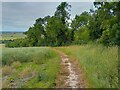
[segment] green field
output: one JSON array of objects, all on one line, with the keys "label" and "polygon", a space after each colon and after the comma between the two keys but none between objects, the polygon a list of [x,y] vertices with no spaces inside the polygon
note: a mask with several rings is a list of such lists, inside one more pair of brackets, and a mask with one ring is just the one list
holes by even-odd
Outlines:
[{"label": "green field", "polygon": [[[3,79],[3,87],[11,87],[8,85],[11,85],[11,80],[13,80],[15,84],[16,87],[33,88],[46,88],[55,87],[55,81],[59,71],[60,65],[60,56],[50,48],[48,47],[28,47],[26,48],[3,48],[2,57],[3,55],[2,62],[2,72],[3,78],[7,78],[5,79]],[[108,48],[101,45],[83,45],[79,46],[75,46],[59,47],[55,48],[57,49],[64,52],[65,53],[72,58],[79,61],[80,66],[83,70],[86,78],[87,84],[88,82],[88,87],[93,88],[114,88],[118,87],[118,67],[117,69],[118,61],[118,51],[117,53],[118,48],[116,47],[110,47]]]},{"label": "green field", "polygon": [[1,40],[11,40],[21,38],[25,38],[27,36],[20,32],[10,32],[12,33],[6,32],[8,33],[2,33],[0,39]]},{"label": "green field", "polygon": [[[59,66],[60,58],[58,54],[57,54],[48,47],[29,47],[27,48],[3,48],[2,57],[2,66],[3,84],[3,88],[16,87],[33,88],[37,87],[38,88],[50,88],[55,86],[55,80],[59,70]],[[11,86],[12,84],[13,82],[13,86]]]},{"label": "green field", "polygon": [[[3,73],[2,74],[4,79],[3,80],[3,87],[10,87],[11,83],[11,80],[13,80],[16,86],[16,87],[33,88],[46,88],[55,87],[55,82],[57,75],[59,71],[60,60],[60,56],[50,48],[48,47],[37,47],[17,48],[6,48],[4,44],[0,44],[0,48],[2,49],[2,68]],[[73,58],[79,61],[79,63],[83,70],[85,74],[86,79],[89,85],[88,87],[95,88],[111,88],[118,87],[118,70],[117,66],[118,62],[118,48],[114,46],[112,47],[107,47],[100,45],[90,44],[92,45],[89,44],[85,45],[61,47],[57,47],[58,50],[62,51],[72,58]],[[3,40],[10,40],[20,38],[24,38],[25,36],[19,33],[20,34],[16,34],[11,37],[12,34],[9,33],[8,35],[3,35]]]},{"label": "green field", "polygon": [[118,48],[116,47],[110,47],[108,48],[101,45],[83,45],[79,46],[74,46],[64,47],[56,48],[64,52],[71,57],[79,61],[81,63],[79,63],[83,70],[86,76],[87,81],[89,85],[89,87],[94,88],[113,88],[118,87]]},{"label": "green field", "polygon": [[[2,4],[4,18],[3,27],[0,32],[0,75],[0,79],[2,82],[2,88],[54,88],[59,87],[64,89],[65,88],[97,88],[103,89],[104,88],[108,89],[112,88],[116,88],[120,89],[119,80],[120,65],[118,65],[118,48],[120,45],[120,1],[116,2],[114,0],[98,1],[88,2],[79,2],[75,3],[65,2],[60,2],[53,5],[53,3],[21,3],[12,3]],[[47,12],[47,8],[52,5],[52,8],[49,8],[49,11],[52,11],[52,15],[48,12]],[[45,10],[45,13],[39,11]],[[25,17],[22,20],[21,17]]]},{"label": "green field", "polygon": [[4,48],[5,46],[5,44],[0,44],[0,48]]}]

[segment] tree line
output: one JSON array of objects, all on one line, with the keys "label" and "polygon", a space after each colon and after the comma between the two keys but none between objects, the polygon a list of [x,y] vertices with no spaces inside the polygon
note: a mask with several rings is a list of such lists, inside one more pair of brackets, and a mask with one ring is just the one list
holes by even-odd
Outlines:
[{"label": "tree line", "polygon": [[[35,22],[33,26],[28,29],[29,30],[23,33],[26,34],[27,37],[23,39],[17,39],[10,42],[6,44],[6,46],[11,47],[19,47],[38,46],[61,46],[75,44],[86,44],[90,42],[101,43],[105,45],[105,46],[120,45],[120,6],[120,2],[93,2],[95,9],[90,9],[89,13],[85,11],[80,14],[75,16],[74,19],[71,20],[70,16],[71,14],[70,13],[72,6],[68,4],[70,3],[64,2],[62,2],[56,9],[56,10],[53,16],[49,16],[49,15],[43,18],[38,18]],[[71,21],[71,22],[68,21],[72,20]]]}]

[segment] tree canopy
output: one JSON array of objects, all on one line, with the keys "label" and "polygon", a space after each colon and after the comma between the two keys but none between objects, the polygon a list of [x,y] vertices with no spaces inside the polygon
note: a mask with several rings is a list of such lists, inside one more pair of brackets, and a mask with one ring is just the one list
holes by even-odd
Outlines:
[{"label": "tree canopy", "polygon": [[94,2],[95,10],[90,9],[90,12],[85,12],[87,11],[82,12],[80,15],[76,15],[74,19],[73,18],[71,23],[68,22],[68,20],[71,20],[70,15],[71,15],[70,13],[72,6],[70,5],[66,2],[62,2],[56,9],[56,10],[53,16],[49,16],[49,15],[43,18],[38,18],[35,22],[32,27],[29,28],[27,32],[24,33],[28,36],[24,39],[18,39],[11,42],[7,43],[7,46],[13,47],[22,46],[60,46],[74,44],[85,44],[91,42],[101,43],[105,45],[106,46],[116,45],[120,45],[120,6],[120,2]]}]

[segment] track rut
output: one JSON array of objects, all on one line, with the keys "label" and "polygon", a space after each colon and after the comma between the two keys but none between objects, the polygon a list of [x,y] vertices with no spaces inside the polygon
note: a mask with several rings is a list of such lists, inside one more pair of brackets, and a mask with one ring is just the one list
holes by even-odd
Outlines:
[{"label": "track rut", "polygon": [[62,52],[57,50],[56,51],[60,54],[61,58],[61,67],[60,72],[57,78],[56,83],[56,88],[87,88],[86,82],[84,76],[83,72],[80,67],[79,64],[80,63],[76,61],[78,60],[74,60],[72,59],[68,56]]}]

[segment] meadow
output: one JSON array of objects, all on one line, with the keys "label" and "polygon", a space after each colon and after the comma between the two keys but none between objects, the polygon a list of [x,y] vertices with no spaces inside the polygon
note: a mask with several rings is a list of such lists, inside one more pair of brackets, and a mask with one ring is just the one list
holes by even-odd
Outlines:
[{"label": "meadow", "polygon": [[[5,47],[5,44],[0,44],[0,50],[2,50],[1,54],[0,54],[2,58],[0,60],[0,66],[2,61],[2,82],[3,80],[2,87],[5,88],[13,87],[30,88],[48,88],[55,87],[56,83],[55,81],[58,74],[59,74],[60,62],[60,56],[49,47],[27,47],[13,48],[9,48]],[[69,56],[69,57],[73,58],[78,61],[80,66],[83,70],[85,74],[86,80],[88,84],[88,87],[93,88],[114,88],[118,87],[118,48],[117,46],[107,47],[104,46],[99,44],[87,44],[83,45],[76,45],[60,47],[57,47],[55,48],[63,52]],[[21,38],[15,36],[11,37],[12,34],[9,33],[9,37],[6,35],[5,34],[3,39],[8,40],[16,38]]]},{"label": "meadow", "polygon": [[9,87],[18,88],[37,88],[50,88],[55,86],[55,80],[57,75],[59,71],[59,66],[60,58],[58,54],[57,54],[48,47],[29,47],[27,48],[3,48],[2,51],[2,82],[3,80],[2,87],[5,88],[11,88]]},{"label": "meadow", "polygon": [[[10,88],[8,87],[35,88],[48,88],[55,87],[56,83],[55,82],[57,75],[58,77],[60,66],[60,56],[49,47],[22,47],[20,48],[2,48],[2,66],[3,84],[2,84],[4,89],[4,87]],[[84,72],[85,78],[88,84],[88,87],[93,88],[118,88],[118,47],[116,46],[110,47],[106,47],[102,45],[88,44],[86,45],[76,45],[64,47],[55,47],[56,49],[61,51],[68,55],[71,58],[73,58],[73,60],[77,60],[79,63],[79,65]],[[14,84],[12,87],[11,85],[11,81],[15,83]]]},{"label": "meadow", "polygon": [[83,70],[85,74],[86,79],[88,83],[88,87],[93,88],[118,88],[118,47],[116,46],[112,47],[108,47],[108,48],[102,45],[98,45],[92,44],[93,45],[86,44],[88,45],[73,46],[65,47],[61,47],[57,48],[57,49],[62,51],[72,58],[74,58],[74,59],[79,61],[80,66]]},{"label": "meadow", "polygon": [[[69,83],[68,87],[78,87],[78,85],[70,85],[74,80],[70,77],[78,76],[75,74],[78,70],[80,75],[83,73],[84,76],[89,88],[119,88],[118,82],[118,78],[120,75],[118,75],[118,46],[120,46],[120,21],[119,17],[120,9],[120,2],[115,3],[110,1],[111,2],[91,2],[91,6],[95,8],[89,8],[87,11],[86,5],[80,4],[85,7],[78,7],[74,10],[74,6],[71,6],[69,2],[61,2],[56,8],[52,16],[48,14],[50,13],[44,15],[44,17],[36,17],[38,12],[36,8],[37,13],[32,13],[30,14],[29,10],[31,11],[33,8],[28,10],[24,9],[27,11],[21,10],[25,12],[27,22],[33,19],[29,20],[29,15],[35,16],[35,20],[31,22],[35,22],[31,25],[33,26],[28,27],[27,31],[23,33],[16,30],[16,32],[9,31],[9,32],[0,33],[0,50],[2,50],[1,54],[0,65],[2,61],[2,84],[3,88],[11,88],[9,87],[16,88],[50,88],[56,86],[56,78],[61,72],[61,75],[66,74],[60,71],[61,67],[63,68],[63,71],[65,71],[65,68],[61,66],[61,61],[65,61],[71,68],[75,66],[79,69],[73,69],[74,73],[72,76],[71,73],[72,69],[68,68],[67,76],[70,76],[68,82]],[[10,10],[15,11],[20,11],[18,10],[13,10],[21,8],[22,4],[20,5],[10,4],[16,7],[18,8],[13,8],[9,7]],[[13,20],[9,20],[7,28],[12,23],[16,22],[13,15]],[[17,27],[11,26],[9,27],[21,28],[17,30],[22,30],[23,23],[19,23],[21,27]],[[76,13],[72,19],[72,14],[70,11],[75,11]],[[31,6],[25,3],[24,6],[28,6],[29,9]],[[80,8],[86,8],[86,10],[81,11]],[[82,84],[81,84],[83,80],[77,84],[81,85]],[[66,83],[66,78],[62,80]],[[58,52],[62,51],[62,55]],[[73,62],[68,64],[68,61]],[[79,79],[77,77],[76,83]],[[14,13],[15,17],[20,15],[15,15]],[[79,64],[75,64],[76,61]],[[81,12],[76,12],[77,10]],[[64,66],[67,67],[67,64]],[[22,16],[22,12],[20,16]],[[0,69],[1,71],[1,66]]]},{"label": "meadow", "polygon": [[0,40],[11,40],[15,39],[24,38],[27,36],[21,32],[3,32],[0,37]]}]

